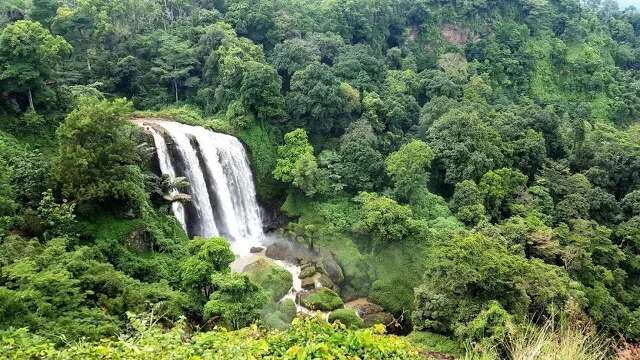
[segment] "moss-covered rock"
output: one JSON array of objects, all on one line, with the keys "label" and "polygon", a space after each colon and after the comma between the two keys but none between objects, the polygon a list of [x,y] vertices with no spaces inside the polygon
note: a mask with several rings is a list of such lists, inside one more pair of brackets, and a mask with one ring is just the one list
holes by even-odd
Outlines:
[{"label": "moss-covered rock", "polygon": [[301,303],[307,308],[312,310],[331,311],[342,307],[343,303],[342,299],[333,291],[327,288],[318,288],[310,291],[306,293],[301,295]]},{"label": "moss-covered rock", "polygon": [[290,299],[286,299],[278,303],[277,307],[278,311],[282,314],[283,320],[287,322],[288,323],[290,323],[296,315],[297,314],[297,310],[296,305],[294,301]]},{"label": "moss-covered rock", "polygon": [[290,299],[286,299],[280,302],[268,304],[260,310],[261,321],[264,326],[271,329],[280,329],[280,330],[288,328],[297,312],[296,303]]},{"label": "moss-covered rock", "polygon": [[337,292],[339,289],[327,275],[323,273],[321,273],[316,276],[316,281],[320,286],[325,287]]},{"label": "moss-covered rock", "polygon": [[310,290],[315,288],[316,286],[315,278],[313,277],[309,277],[301,279],[301,288],[306,290]]},{"label": "moss-covered rock", "polygon": [[313,276],[317,271],[316,267],[312,265],[308,265],[308,266],[301,268],[300,274],[299,277],[301,279],[307,278]]},{"label": "moss-covered rock", "polygon": [[382,324],[388,327],[394,326],[394,318],[392,314],[385,312],[378,312],[380,313],[369,314],[363,317],[364,324],[366,327],[370,327],[376,324]]},{"label": "moss-covered rock", "polygon": [[362,319],[358,316],[354,310],[350,309],[338,309],[333,311],[329,315],[328,320],[329,324],[339,320],[340,322],[349,328],[359,328],[363,327],[364,323]]},{"label": "moss-covered rock", "polygon": [[273,301],[277,301],[287,294],[293,285],[293,278],[291,273],[271,260],[266,258],[261,258],[246,266],[243,271],[248,276],[251,281],[260,286],[265,290]]},{"label": "moss-covered rock", "polygon": [[366,298],[359,298],[345,303],[345,308],[353,309],[361,318],[367,315],[383,312],[385,310],[380,306],[371,302]]},{"label": "moss-covered rock", "polygon": [[334,258],[333,254],[327,253],[328,254],[323,254],[322,259],[322,267],[324,271],[332,281],[334,283],[339,286],[344,280],[344,274],[341,267]]},{"label": "moss-covered rock", "polygon": [[291,245],[285,242],[274,242],[267,247],[265,251],[265,255],[271,259],[280,260],[285,260],[290,262],[294,262],[294,256]]}]

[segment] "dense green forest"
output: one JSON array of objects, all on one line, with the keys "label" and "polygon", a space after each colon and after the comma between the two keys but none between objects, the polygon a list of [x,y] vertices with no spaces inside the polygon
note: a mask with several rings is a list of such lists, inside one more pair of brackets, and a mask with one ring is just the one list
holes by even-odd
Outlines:
[{"label": "dense green forest", "polygon": [[[608,0],[0,0],[0,358],[182,358],[401,359],[451,356],[472,359],[510,358],[532,338],[556,344],[543,347],[547,355],[523,359],[602,359],[613,356],[626,360],[640,355],[640,292],[640,11],[620,8]],[[347,311],[335,311],[325,319],[296,317],[292,303],[280,303],[268,280],[228,270],[235,257],[224,238],[189,238],[173,215],[166,194],[179,185],[154,171],[154,149],[143,132],[129,121],[135,117],[164,118],[237,136],[249,151],[259,201],[270,219],[269,230],[333,260],[339,269],[339,279],[332,278],[338,303],[365,297],[382,308],[389,321],[362,330],[362,321]],[[588,337],[575,354],[564,354],[570,337]]]}]

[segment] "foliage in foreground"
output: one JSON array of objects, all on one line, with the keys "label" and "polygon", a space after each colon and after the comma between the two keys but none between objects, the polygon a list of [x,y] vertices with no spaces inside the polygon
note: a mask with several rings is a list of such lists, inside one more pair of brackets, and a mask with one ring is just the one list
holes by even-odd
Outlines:
[{"label": "foliage in foreground", "polygon": [[522,327],[512,332],[504,342],[498,346],[488,347],[476,346],[473,352],[466,353],[465,359],[495,359],[500,353],[504,357],[515,360],[603,360],[611,358],[612,342],[596,333],[592,324],[574,319],[572,322],[562,321],[558,323],[553,320],[548,320],[539,326],[531,324]]},{"label": "foliage in foreground", "polygon": [[330,324],[318,317],[298,318],[294,320],[290,329],[283,331],[269,331],[253,326],[236,331],[229,331],[218,329],[190,337],[181,326],[166,332],[159,327],[149,326],[154,320],[147,318],[143,320],[134,317],[131,322],[137,331],[131,336],[97,342],[83,342],[61,349],[56,349],[53,344],[41,338],[30,335],[26,329],[21,329],[3,333],[0,348],[0,357],[7,359],[41,358],[46,359],[198,359],[345,359],[361,358],[370,359],[418,359],[418,349],[403,339],[393,336],[383,336],[384,326],[355,331],[346,329],[344,325],[338,323]]}]

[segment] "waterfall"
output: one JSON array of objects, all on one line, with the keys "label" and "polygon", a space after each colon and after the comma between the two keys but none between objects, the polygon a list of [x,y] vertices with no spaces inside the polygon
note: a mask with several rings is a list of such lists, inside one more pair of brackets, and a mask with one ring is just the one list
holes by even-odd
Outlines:
[{"label": "waterfall", "polygon": [[183,175],[190,184],[188,191],[192,199],[186,207],[176,203],[172,208],[173,213],[190,236],[199,236],[208,237],[220,235],[228,239],[234,252],[238,255],[247,255],[252,246],[262,245],[264,239],[260,210],[257,204],[253,177],[244,147],[235,137],[210,131],[202,127],[185,125],[175,122],[159,120],[137,120],[138,124],[145,127],[153,136],[161,172],[172,178]]},{"label": "waterfall", "polygon": [[[168,175],[170,179],[175,179],[176,175],[175,170],[171,161],[168,148],[164,139],[158,131],[152,127],[148,127],[148,129],[151,133],[153,137],[159,162],[159,166],[162,174]],[[183,228],[186,229],[185,214],[185,210],[183,204],[177,201],[172,203],[172,210],[175,216]],[[179,192],[175,189],[172,188],[169,195],[174,196]]]}]

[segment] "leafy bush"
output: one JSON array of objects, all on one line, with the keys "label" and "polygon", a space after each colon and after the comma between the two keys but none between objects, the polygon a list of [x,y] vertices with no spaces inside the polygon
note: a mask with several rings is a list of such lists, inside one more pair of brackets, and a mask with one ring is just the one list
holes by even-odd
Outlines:
[{"label": "leafy bush", "polygon": [[[116,201],[120,208],[126,210],[131,209],[137,213],[141,212],[148,196],[143,187],[142,173],[138,165],[142,159],[134,137],[135,128],[128,121],[132,105],[122,98],[111,102],[98,100],[94,98],[83,98],[76,109],[70,113],[57,131],[59,145],[53,168],[53,177],[62,184],[64,195],[71,199],[84,202],[94,201],[99,202]],[[106,142],[101,139],[111,139]]]},{"label": "leafy bush", "polygon": [[399,204],[393,199],[373,193],[362,192],[357,198],[362,207],[362,219],[360,223],[356,224],[357,228],[371,234],[374,241],[375,246],[380,246],[388,243],[401,241],[411,235],[414,229],[414,221],[412,212],[410,207]]},{"label": "leafy bush", "polygon": [[456,357],[462,357],[464,350],[462,346],[456,341],[443,335],[429,332],[417,331],[413,331],[405,338],[410,342],[430,350],[452,355]]},{"label": "leafy bush", "polygon": [[277,130],[269,125],[253,123],[246,128],[237,131],[237,135],[246,146],[250,157],[256,183],[256,190],[258,198],[262,201],[272,201],[277,200],[282,193],[283,188],[281,184],[273,178],[272,174],[276,166],[277,152]]},{"label": "leafy bush", "polygon": [[31,327],[37,333],[57,342],[62,341],[61,334],[70,339],[86,338],[97,339],[118,333],[126,311],[143,312],[154,310],[161,320],[176,320],[181,315],[186,302],[184,294],[174,290],[166,282],[144,283],[133,279],[114,269],[94,247],[80,247],[68,252],[69,238],[53,238],[45,245],[31,244],[9,263],[3,266],[3,275],[0,279],[0,314],[4,330],[10,327]]},{"label": "leafy bush", "polygon": [[296,318],[290,329],[282,331],[267,331],[254,326],[235,331],[226,331],[222,329],[200,333],[188,337],[182,327],[176,327],[168,331],[148,324],[152,319],[144,321],[132,319],[136,332],[116,339],[106,339],[100,342],[80,342],[58,349],[44,339],[32,335],[25,329],[3,332],[0,347],[0,354],[3,358],[18,359],[31,357],[45,359],[65,358],[70,359],[138,359],[161,358],[188,359],[198,358],[237,359],[259,358],[270,359],[363,358],[375,360],[391,359],[416,360],[421,358],[416,347],[401,338],[393,336],[383,336],[384,329],[378,328],[359,330],[351,330],[340,324],[329,324],[325,321],[316,317]]},{"label": "leafy bush", "polygon": [[338,321],[342,324],[349,328],[359,328],[363,327],[364,323],[362,319],[358,316],[354,310],[350,309],[338,309],[331,312],[328,317],[328,322],[331,323]]},{"label": "leafy bush", "polygon": [[220,272],[212,274],[210,280],[213,291],[204,306],[203,312],[206,319],[216,319],[227,327],[234,329],[238,329],[247,326],[256,321],[259,317],[259,310],[268,302],[268,297],[262,289],[250,281],[246,275],[235,273]]},{"label": "leafy bush", "polygon": [[460,325],[455,331],[457,336],[478,347],[487,346],[492,347],[505,341],[515,330],[515,325],[513,321],[513,317],[496,301],[492,301],[471,321],[464,325]]}]

